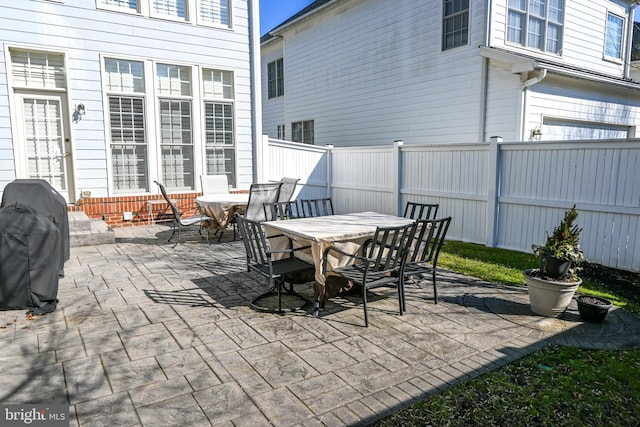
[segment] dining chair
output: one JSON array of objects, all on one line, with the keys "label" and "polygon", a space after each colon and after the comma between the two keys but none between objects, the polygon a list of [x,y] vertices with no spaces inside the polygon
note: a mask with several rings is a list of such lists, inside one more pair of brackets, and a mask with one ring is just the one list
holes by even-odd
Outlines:
[{"label": "dining chair", "polygon": [[216,194],[229,194],[229,188],[228,179],[227,175],[222,174],[220,175],[200,175],[201,186],[203,195]]},{"label": "dining chair", "polygon": [[264,203],[273,203],[278,201],[279,194],[282,183],[279,182],[275,183],[254,183],[250,186],[248,202],[244,215],[244,218],[259,222],[267,220],[264,207]]},{"label": "dining chair", "polygon": [[263,204],[264,209],[266,218],[268,221],[289,219],[300,218],[304,216],[297,201],[293,200],[294,201],[290,201],[267,203]]},{"label": "dining chair", "polygon": [[404,213],[404,217],[418,220],[429,219],[435,219],[437,215],[439,204],[425,204],[413,202],[407,202]]},{"label": "dining chair", "polygon": [[334,214],[333,204],[331,198],[320,198],[316,199],[307,199],[301,200],[301,204],[303,215],[307,217],[326,216]]},{"label": "dining chair", "polygon": [[400,316],[403,312],[403,283],[405,275],[404,268],[413,234],[415,223],[392,227],[377,227],[373,238],[367,241],[363,247],[362,255],[349,253],[334,246],[327,248],[323,254],[323,276],[327,277],[328,256],[334,251],[353,260],[352,264],[332,269],[332,273],[343,277],[361,287],[364,313],[365,327],[368,327],[367,296],[367,290],[383,286],[391,286],[397,289]]},{"label": "dining chair", "polygon": [[[236,213],[236,218],[241,237],[245,247],[247,263],[247,271],[256,271],[267,278],[269,287],[267,291],[252,299],[251,306],[254,310],[279,313],[301,309],[308,303],[306,299],[294,291],[293,285],[297,283],[313,282],[315,274],[315,266],[293,256],[296,251],[309,248],[305,247],[293,248],[292,240],[281,234],[267,237],[260,222],[248,219]],[[279,249],[272,248],[271,241],[276,238],[287,239],[287,248]],[[269,306],[268,301],[277,297],[277,307]],[[283,308],[283,293],[290,297]],[[279,256],[277,260],[273,259],[275,255]],[[285,285],[289,282],[289,290]]]},{"label": "dining chair", "polygon": [[[168,242],[170,242],[177,231],[178,237],[174,247],[180,242],[182,227],[186,227],[194,225],[199,225],[199,234],[202,235],[203,223],[213,220],[209,216],[201,214],[197,214],[188,218],[183,218],[179,210],[169,197],[163,184],[162,184],[157,181],[153,182],[158,185],[165,200],[170,208],[173,215],[173,230]],[[208,230],[206,237],[208,243]]]},{"label": "dining chair", "polygon": [[279,202],[286,202],[290,201],[294,194],[297,184],[300,179],[298,178],[291,178],[283,177],[280,182],[282,183],[278,199]]},{"label": "dining chair", "polygon": [[[416,276],[426,273],[431,273],[434,293],[434,300],[437,305],[438,301],[436,280],[436,271],[439,254],[445,241],[446,235],[452,219],[451,217],[436,219],[417,221],[411,245],[411,250],[404,269],[405,279],[404,283],[409,282],[413,282],[419,285]],[[403,291],[403,308],[405,307],[404,300],[404,288]]]}]

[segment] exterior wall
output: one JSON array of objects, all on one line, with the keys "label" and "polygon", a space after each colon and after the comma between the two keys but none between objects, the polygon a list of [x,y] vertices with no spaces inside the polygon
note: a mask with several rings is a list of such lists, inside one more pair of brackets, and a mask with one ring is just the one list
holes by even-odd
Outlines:
[{"label": "exterior wall", "polygon": [[[473,31],[468,45],[446,51],[441,50],[442,2],[392,2],[381,0],[341,2],[282,32],[284,41],[269,41],[263,53],[263,74],[277,43],[284,52],[285,107],[280,99],[268,100],[263,92],[263,130],[272,137],[278,123],[271,121],[284,111],[288,136],[292,121],[314,120],[315,145],[377,145],[400,139],[410,144],[426,140],[459,142],[478,139],[481,111],[480,107],[482,62],[476,47],[484,42],[480,31]],[[471,11],[471,28],[483,28],[483,2],[474,2]]]},{"label": "exterior wall", "polygon": [[[285,118],[286,114],[285,109],[285,97],[283,96],[268,99],[268,85],[267,64],[278,59],[283,58],[283,42],[279,39],[274,39],[273,41],[263,46],[261,50],[261,73],[263,114],[263,134],[269,135],[273,138],[277,138],[277,126],[285,124]],[[286,128],[285,139],[291,137],[291,128],[289,124]],[[286,81],[285,83],[285,95],[287,92]]]},{"label": "exterior wall", "polygon": [[[9,181],[20,177],[15,174],[14,144],[18,142],[12,129],[10,105],[12,90],[6,81],[8,47],[22,47],[37,50],[65,52],[68,87],[66,98],[71,110],[76,104],[83,103],[88,113],[75,124],[68,118],[72,140],[76,191],[78,198],[81,191],[90,191],[93,197],[114,197],[110,184],[110,153],[108,137],[109,116],[105,111],[106,101],[103,91],[101,64],[103,56],[139,60],[163,61],[167,63],[230,70],[234,73],[235,94],[234,111],[236,147],[236,173],[239,188],[247,188],[253,180],[252,151],[252,122],[249,20],[248,1],[232,1],[232,28],[222,29],[197,25],[193,22],[178,22],[98,9],[94,0],[66,0],[59,2],[38,0],[20,1],[0,0],[0,7],[3,12],[0,16],[0,157],[0,192]],[[203,125],[193,112],[193,132],[198,161],[194,174],[196,185],[204,167]],[[149,178],[149,194],[159,194],[153,182],[161,173],[157,164]],[[150,144],[160,139],[149,132]],[[148,84],[152,84],[151,76],[144,75]],[[147,123],[148,128],[155,128],[158,123]],[[159,162],[159,155],[150,162]],[[197,187],[192,192],[197,195]]]}]

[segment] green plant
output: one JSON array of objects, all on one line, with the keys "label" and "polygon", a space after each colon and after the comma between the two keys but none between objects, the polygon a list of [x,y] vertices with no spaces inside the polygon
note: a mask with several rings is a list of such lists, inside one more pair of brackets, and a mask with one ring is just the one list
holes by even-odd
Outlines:
[{"label": "green plant", "polygon": [[571,275],[575,275],[580,269],[579,265],[584,259],[583,251],[579,247],[579,239],[582,229],[574,224],[578,214],[575,203],[570,210],[566,211],[563,219],[558,226],[555,227],[551,235],[546,231],[547,237],[545,245],[532,245],[533,254],[539,257],[552,257],[561,260],[568,261],[571,265],[570,269]]}]

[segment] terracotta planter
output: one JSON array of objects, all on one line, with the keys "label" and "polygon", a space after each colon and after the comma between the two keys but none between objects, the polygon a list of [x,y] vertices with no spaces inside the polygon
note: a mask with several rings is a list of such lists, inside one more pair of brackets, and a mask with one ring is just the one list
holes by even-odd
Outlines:
[{"label": "terracotta planter", "polygon": [[523,272],[524,277],[528,290],[531,308],[533,312],[547,317],[557,317],[566,310],[582,281],[581,278],[574,282],[546,280],[534,276],[532,273],[539,270],[528,269]]},{"label": "terracotta planter", "polygon": [[576,298],[581,319],[587,322],[592,322],[599,323],[603,321],[612,305],[610,301],[603,298],[584,295],[581,295]]}]

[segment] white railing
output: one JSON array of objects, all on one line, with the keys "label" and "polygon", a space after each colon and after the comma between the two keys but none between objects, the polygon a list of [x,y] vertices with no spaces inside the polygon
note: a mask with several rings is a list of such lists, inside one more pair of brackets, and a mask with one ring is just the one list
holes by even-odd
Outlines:
[{"label": "white railing", "polygon": [[336,212],[375,211],[400,215],[407,201],[440,203],[439,217],[451,215],[453,219],[448,238],[527,252],[533,243],[543,243],[546,231],[550,231],[560,220],[565,210],[576,204],[579,212],[578,223],[583,228],[581,243],[588,260],[607,266],[629,270],[640,271],[640,216],[640,140],[501,143],[497,138],[490,143],[403,145],[397,142],[390,146],[360,147],[319,147],[266,139],[263,144],[264,158],[263,169],[266,178],[276,180],[284,176],[301,177],[301,189],[298,198],[332,196]]}]

